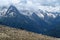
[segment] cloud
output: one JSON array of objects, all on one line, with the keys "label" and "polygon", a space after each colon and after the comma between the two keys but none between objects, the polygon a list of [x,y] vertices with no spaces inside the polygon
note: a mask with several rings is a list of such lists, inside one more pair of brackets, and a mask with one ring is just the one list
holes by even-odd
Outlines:
[{"label": "cloud", "polygon": [[30,2],[29,1],[38,5],[42,5],[51,6],[60,6],[60,0],[37,0],[39,1],[35,0],[0,0],[0,5],[5,5],[12,4],[16,4],[20,2],[22,3],[26,2]]},{"label": "cloud", "polygon": [[6,0],[0,0],[0,6],[7,5],[10,3]]},{"label": "cloud", "polygon": [[[35,0],[0,0],[0,6],[4,6],[5,5],[6,6],[7,4],[7,6],[12,4],[15,5],[20,5],[25,7],[29,8],[33,9],[32,8],[36,9],[40,9],[39,8],[44,10],[53,11],[58,11],[60,8],[60,0],[37,0],[39,1]],[[19,7],[20,7],[21,6],[19,6]],[[53,6],[55,7],[52,7]]]},{"label": "cloud", "polygon": [[6,6],[7,4],[7,6],[11,4],[15,4],[19,3],[19,0],[0,0],[0,6]]},{"label": "cloud", "polygon": [[37,0],[39,1],[35,0],[30,0],[34,3],[36,3],[47,6],[60,6],[60,0]]}]

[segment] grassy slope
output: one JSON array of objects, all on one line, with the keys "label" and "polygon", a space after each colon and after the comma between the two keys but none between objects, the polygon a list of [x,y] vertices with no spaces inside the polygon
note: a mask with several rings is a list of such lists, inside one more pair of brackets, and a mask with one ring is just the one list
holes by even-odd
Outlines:
[{"label": "grassy slope", "polygon": [[60,39],[55,38],[46,36],[44,35],[39,34],[31,32],[30,32],[23,30],[12,28],[5,26],[0,25],[0,40],[60,40]]}]

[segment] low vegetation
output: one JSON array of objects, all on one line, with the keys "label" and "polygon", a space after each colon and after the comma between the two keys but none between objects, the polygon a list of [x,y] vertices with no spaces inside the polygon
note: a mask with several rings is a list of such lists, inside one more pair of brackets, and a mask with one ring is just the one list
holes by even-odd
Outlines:
[{"label": "low vegetation", "polygon": [[0,25],[0,40],[60,40],[60,39],[52,37],[50,37],[48,36],[35,33],[24,30],[13,28],[6,26],[2,25],[4,26]]}]

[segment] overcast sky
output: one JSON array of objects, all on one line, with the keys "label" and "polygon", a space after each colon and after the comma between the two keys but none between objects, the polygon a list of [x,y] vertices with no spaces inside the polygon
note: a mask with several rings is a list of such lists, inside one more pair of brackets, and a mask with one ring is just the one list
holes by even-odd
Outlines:
[{"label": "overcast sky", "polygon": [[0,6],[13,4],[24,3],[28,2],[32,4],[34,3],[38,5],[50,6],[60,6],[60,0],[0,0]]},{"label": "overcast sky", "polygon": [[22,5],[22,8],[26,7],[28,9],[33,9],[31,8],[36,9],[40,9],[50,11],[59,11],[60,13],[60,0],[0,0],[0,7],[4,6],[8,6],[7,7],[12,4],[17,6],[17,8],[20,7],[20,9]]}]

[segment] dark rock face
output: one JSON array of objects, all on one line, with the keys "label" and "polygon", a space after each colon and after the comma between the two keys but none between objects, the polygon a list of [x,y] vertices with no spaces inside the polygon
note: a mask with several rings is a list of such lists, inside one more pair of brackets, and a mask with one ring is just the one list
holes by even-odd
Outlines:
[{"label": "dark rock face", "polygon": [[53,20],[55,21],[51,21],[52,23],[53,24],[49,24],[40,18],[34,13],[33,13],[31,17],[35,20],[31,20],[29,17],[29,16],[24,15],[19,12],[21,11],[18,11],[16,7],[12,5],[8,8],[8,9],[5,15],[7,17],[2,17],[1,22],[0,20],[0,24],[6,25],[9,26],[16,28],[24,29],[30,31],[43,34],[46,35],[57,37],[60,37],[60,31],[59,33],[60,29],[60,17],[58,17],[55,19]]}]

